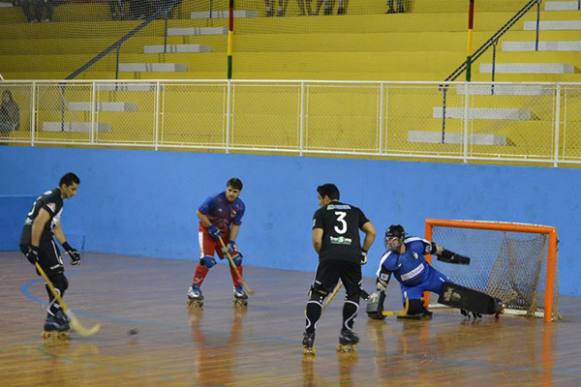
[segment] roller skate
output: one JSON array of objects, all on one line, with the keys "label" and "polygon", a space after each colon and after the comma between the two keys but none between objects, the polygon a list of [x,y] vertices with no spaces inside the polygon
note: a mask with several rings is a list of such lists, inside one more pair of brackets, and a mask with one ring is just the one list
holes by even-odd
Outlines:
[{"label": "roller skate", "polygon": [[303,354],[306,356],[315,356],[316,354],[316,350],[314,346],[315,336],[315,332],[309,332],[305,331],[304,334],[302,343],[303,347]]},{"label": "roller skate", "polygon": [[200,285],[193,285],[188,289],[187,293],[187,297],[186,304],[193,307],[197,307],[201,308],[203,307],[204,299],[202,292],[199,286]]},{"label": "roller skate", "polygon": [[58,310],[54,315],[49,313],[47,316],[44,326],[42,335],[43,339],[48,340],[65,340],[69,338],[68,332],[70,329],[69,320],[67,316],[61,311],[63,310]]},{"label": "roller skate", "polygon": [[421,320],[432,320],[433,316],[432,312],[426,309],[425,308],[422,312],[415,314],[409,314],[398,316],[396,317],[399,319]]},{"label": "roller skate", "polygon": [[248,296],[242,286],[238,285],[240,286],[235,287],[234,290],[234,304],[237,306],[247,306],[248,304]]},{"label": "roller skate", "polygon": [[353,331],[349,329],[343,328],[341,331],[339,338],[339,343],[337,346],[337,352],[353,352],[356,350],[356,346],[359,341],[358,337]]}]

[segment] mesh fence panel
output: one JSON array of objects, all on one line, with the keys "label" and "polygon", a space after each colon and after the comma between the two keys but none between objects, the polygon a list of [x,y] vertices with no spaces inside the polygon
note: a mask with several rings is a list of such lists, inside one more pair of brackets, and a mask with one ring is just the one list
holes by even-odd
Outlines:
[{"label": "mesh fence panel", "polygon": [[91,138],[92,124],[90,109],[75,109],[77,103],[90,103],[92,89],[91,84],[36,83],[36,117],[35,134],[36,140],[51,142],[90,142]]},{"label": "mesh fence panel", "polygon": [[152,82],[125,84],[121,82],[107,82],[96,85],[95,106],[95,111],[96,128],[95,141],[99,143],[153,144],[155,140],[154,132],[156,123],[156,83]]},{"label": "mesh fence panel", "polygon": [[160,143],[166,145],[221,146],[225,144],[227,101],[227,85],[223,83],[184,84],[176,83],[161,85],[161,122]]},{"label": "mesh fence panel", "polygon": [[402,84],[386,84],[385,96],[386,111],[385,126],[386,131],[385,142],[385,149],[389,152],[415,154],[435,154],[448,155],[452,154],[461,155],[463,147],[462,143],[463,121],[447,119],[444,123],[443,114],[444,93],[446,93],[446,106],[455,106],[463,111],[464,99],[447,91],[436,84],[425,85],[415,84],[408,85]]},{"label": "mesh fence panel", "polygon": [[[461,285],[482,291],[492,296],[500,298],[511,309],[525,311],[529,314],[544,309],[545,281],[547,274],[548,235],[543,234],[438,226],[433,226],[432,231],[432,240],[448,249],[472,257],[470,265],[453,265],[442,263],[433,257],[432,262],[434,267],[449,276],[451,280]],[[552,311],[553,316],[558,316],[558,281],[555,281]]]},{"label": "mesh fence panel", "polygon": [[561,158],[565,160],[581,160],[581,86],[577,85],[566,85],[561,88],[562,111],[560,128],[562,128],[561,139]]},{"label": "mesh fence panel", "polygon": [[19,141],[24,141],[31,138],[31,121],[32,117],[31,113],[33,89],[32,84],[9,83],[3,83],[0,93],[2,100],[2,109],[0,113],[0,143],[9,143]]},{"label": "mesh fence panel", "polygon": [[356,152],[377,152],[379,148],[379,133],[378,120],[380,107],[379,103],[380,87],[370,84],[345,85],[337,84],[309,84],[306,89],[305,106],[305,149],[312,150],[346,150]]},{"label": "mesh fence panel", "polygon": [[554,152],[554,130],[555,86],[531,85],[523,83],[510,85],[496,85],[492,86],[483,84],[477,85],[459,86],[455,88],[456,92],[463,94],[468,93],[470,112],[469,110],[468,154],[475,157],[492,156],[500,156],[526,158],[551,158]]},{"label": "mesh fence panel", "polygon": [[288,85],[284,84],[251,84],[245,83],[233,85],[232,96],[232,117],[230,135],[230,144],[235,147],[297,149],[300,143],[301,84]]}]

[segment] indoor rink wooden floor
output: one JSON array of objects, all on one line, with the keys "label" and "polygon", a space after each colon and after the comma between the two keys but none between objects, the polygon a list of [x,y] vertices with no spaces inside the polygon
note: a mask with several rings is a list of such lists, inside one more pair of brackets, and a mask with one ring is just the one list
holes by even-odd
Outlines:
[{"label": "indoor rink wooden floor", "polygon": [[[91,337],[80,337],[72,333],[70,341],[44,342],[41,336],[46,295],[40,279],[34,275],[32,267],[18,253],[0,253],[0,386],[314,386],[417,386],[440,385],[476,386],[581,386],[581,298],[562,297],[560,310],[566,319],[547,325],[540,320],[518,317],[484,318],[478,322],[465,321],[458,312],[436,310],[433,321],[369,320],[363,312],[355,325],[361,339],[356,354],[337,354],[335,348],[340,327],[342,295],[325,311],[318,325],[316,345],[319,354],[314,358],[304,359],[301,344],[306,294],[313,277],[311,273],[248,267],[246,279],[256,292],[246,310],[233,306],[230,277],[223,263],[212,270],[203,286],[206,302],[203,311],[191,311],[185,304],[185,294],[193,272],[193,262],[94,254],[87,254],[81,267],[66,266],[70,284],[66,299],[84,325],[102,324],[101,332]],[[387,307],[398,309],[399,291],[394,287],[388,295]],[[139,334],[129,336],[128,331],[136,328]],[[370,278],[365,285],[370,290],[373,284]]]}]

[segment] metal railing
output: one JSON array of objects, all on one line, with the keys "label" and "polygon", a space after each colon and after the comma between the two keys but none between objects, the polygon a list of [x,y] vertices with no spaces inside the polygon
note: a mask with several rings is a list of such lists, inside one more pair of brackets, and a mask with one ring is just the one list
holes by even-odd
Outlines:
[{"label": "metal railing", "polygon": [[[550,165],[581,164],[581,83],[519,83],[457,82],[444,84],[449,90],[449,134],[443,144],[440,140],[440,82],[272,81],[228,80],[42,81],[0,81],[0,90],[10,90],[20,107],[21,129],[1,138],[0,143],[37,145],[54,144],[73,146],[114,147],[154,149],[183,149],[231,152],[262,152],[304,155],[321,155],[456,161]],[[488,92],[492,86],[498,91],[494,96]]]}]

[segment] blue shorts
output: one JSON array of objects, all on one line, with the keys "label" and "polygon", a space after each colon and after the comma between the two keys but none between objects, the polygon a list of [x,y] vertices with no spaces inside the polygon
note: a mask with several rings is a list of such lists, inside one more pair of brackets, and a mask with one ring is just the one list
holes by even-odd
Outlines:
[{"label": "blue shorts", "polygon": [[400,285],[402,293],[402,303],[405,304],[406,297],[411,300],[416,299],[421,299],[423,295],[424,291],[430,291],[435,293],[439,295],[442,291],[443,285],[446,282],[451,282],[447,276],[430,266],[429,269],[430,269],[426,279],[419,284],[412,286],[408,286],[401,284]]}]

